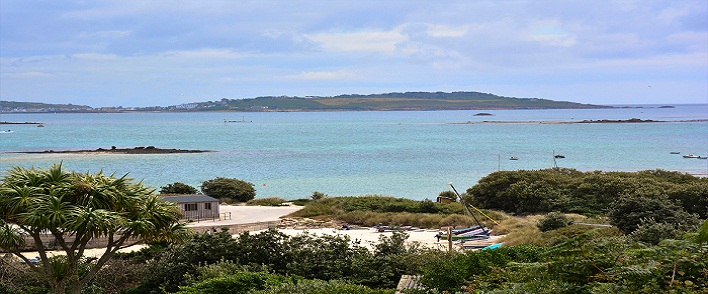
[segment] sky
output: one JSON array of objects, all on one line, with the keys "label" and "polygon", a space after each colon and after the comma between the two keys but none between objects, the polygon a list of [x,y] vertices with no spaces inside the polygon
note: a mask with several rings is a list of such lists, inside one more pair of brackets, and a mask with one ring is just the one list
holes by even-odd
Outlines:
[{"label": "sky", "polygon": [[0,100],[106,106],[140,107],[268,96],[325,96],[415,91],[473,91],[520,98],[538,98],[596,104],[635,104],[708,103],[708,0],[631,1],[581,0],[486,1],[482,0],[445,1],[381,0],[187,1],[174,0],[66,1],[0,0]]}]

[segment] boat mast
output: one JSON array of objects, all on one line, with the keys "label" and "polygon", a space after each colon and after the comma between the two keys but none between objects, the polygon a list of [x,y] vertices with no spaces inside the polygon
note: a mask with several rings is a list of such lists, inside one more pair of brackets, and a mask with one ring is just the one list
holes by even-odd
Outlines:
[{"label": "boat mast", "polygon": [[559,167],[557,165],[556,159],[555,152],[553,149],[553,154],[554,168],[555,168]]},{"label": "boat mast", "polygon": [[452,184],[453,183],[448,183],[448,184],[453,190],[459,199],[460,203],[464,206],[467,212],[475,221],[482,229],[485,234],[488,234],[488,232],[487,228],[480,223],[474,214],[472,214],[469,208],[455,188]]}]

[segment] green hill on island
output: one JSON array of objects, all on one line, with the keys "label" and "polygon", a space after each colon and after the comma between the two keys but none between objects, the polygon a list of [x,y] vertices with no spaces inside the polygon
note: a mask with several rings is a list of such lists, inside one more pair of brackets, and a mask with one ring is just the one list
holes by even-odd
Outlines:
[{"label": "green hill on island", "polygon": [[608,108],[608,106],[595,105],[535,98],[519,98],[498,96],[493,94],[474,92],[406,92],[402,93],[393,93],[362,95],[341,95],[330,97],[292,97],[288,96],[270,97],[261,97],[250,99],[222,99],[220,107],[222,110],[291,111],[335,111],[339,110],[362,111],[409,110],[457,110],[480,109],[571,109],[594,108]]},{"label": "green hill on island", "polygon": [[52,104],[29,102],[0,101],[0,112],[114,112],[137,111],[379,111],[402,110],[464,110],[487,109],[570,109],[611,108],[611,106],[596,105],[536,98],[520,98],[500,96],[488,93],[472,92],[404,92],[400,93],[368,94],[370,95],[350,94],[326,97],[316,96],[299,97],[295,96],[270,96],[241,99],[231,99],[225,98],[215,101],[186,103],[178,105],[128,108],[112,106],[97,108],[82,105],[62,104]]}]

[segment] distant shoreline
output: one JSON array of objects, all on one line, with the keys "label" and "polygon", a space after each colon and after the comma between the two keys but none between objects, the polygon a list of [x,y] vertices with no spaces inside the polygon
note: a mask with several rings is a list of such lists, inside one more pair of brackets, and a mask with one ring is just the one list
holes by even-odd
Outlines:
[{"label": "distant shoreline", "polygon": [[671,123],[680,122],[684,123],[691,122],[708,122],[708,119],[684,120],[667,121],[632,119],[627,120],[593,120],[571,121],[476,121],[458,122],[448,123],[451,124],[463,124],[465,125],[470,124],[474,125],[483,124],[583,124],[614,123]]},{"label": "distant shoreline", "polygon": [[69,153],[76,154],[164,154],[187,153],[198,153],[215,152],[210,150],[195,150],[173,149],[167,149],[157,148],[153,146],[128,148],[117,148],[114,146],[110,149],[99,148],[94,150],[63,150],[57,151],[53,150],[37,151],[27,151],[9,152],[9,153],[32,154],[65,154]]}]

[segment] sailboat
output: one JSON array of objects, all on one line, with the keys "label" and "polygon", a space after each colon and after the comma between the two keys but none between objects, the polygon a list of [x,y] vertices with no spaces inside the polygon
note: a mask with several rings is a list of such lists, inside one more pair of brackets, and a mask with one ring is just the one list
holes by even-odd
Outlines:
[{"label": "sailboat", "polygon": [[[492,232],[492,230],[481,224],[478,220],[475,215],[471,213],[468,206],[460,195],[451,183],[447,184],[452,188],[460,202],[465,208],[468,214],[474,219],[477,224],[476,226],[460,229],[450,230],[450,239],[454,240],[465,241],[472,240],[489,239]],[[439,232],[435,237],[439,239],[448,239],[448,232]]]}]

